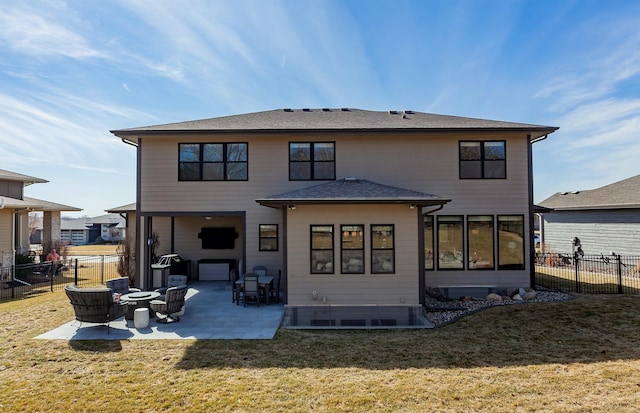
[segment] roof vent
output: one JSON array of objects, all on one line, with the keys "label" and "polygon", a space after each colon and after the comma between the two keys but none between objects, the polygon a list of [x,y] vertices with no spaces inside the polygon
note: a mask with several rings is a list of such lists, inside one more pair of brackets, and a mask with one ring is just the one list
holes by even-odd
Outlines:
[{"label": "roof vent", "polygon": [[294,111],[290,108],[286,108],[285,107],[284,112],[292,112]]},{"label": "roof vent", "polygon": [[399,112],[395,110],[389,110],[389,114],[393,114],[394,115],[399,114]]},{"label": "roof vent", "polygon": [[566,192],[561,192],[560,195],[566,195],[569,193],[565,191]]},{"label": "roof vent", "polygon": [[309,108],[303,108],[303,111],[306,112],[311,112],[311,109]]},{"label": "roof vent", "polygon": [[326,112],[330,112],[332,110],[329,108],[323,108],[322,111]]},{"label": "roof vent", "polygon": [[578,194],[581,192],[579,191],[573,191],[570,193],[574,194]]},{"label": "roof vent", "polygon": [[345,177],[344,180],[346,182],[357,182],[358,180],[357,178],[353,177]]},{"label": "roof vent", "polygon": [[341,108],[341,111],[346,112],[350,111],[350,109],[348,108]]},{"label": "roof vent", "polygon": [[404,110],[404,113],[407,114],[413,114],[416,113],[412,110]]}]

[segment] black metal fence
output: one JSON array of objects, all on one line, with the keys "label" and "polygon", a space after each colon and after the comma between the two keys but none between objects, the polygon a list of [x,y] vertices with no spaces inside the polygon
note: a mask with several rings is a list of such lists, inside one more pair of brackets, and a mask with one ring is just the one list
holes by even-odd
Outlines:
[{"label": "black metal fence", "polygon": [[536,255],[535,265],[536,273],[535,284],[539,287],[569,292],[603,294],[640,294],[640,256],[623,256],[615,254],[607,255],[602,254],[597,255],[562,254],[554,253],[540,253]]},{"label": "black metal fence", "polygon": [[[104,285],[105,281],[120,276],[117,270],[119,255],[103,255],[95,256],[72,257],[62,261],[58,269],[52,268],[51,263],[31,264],[25,264],[0,268],[0,301],[9,299],[24,298],[44,293],[64,290],[65,285],[74,283],[80,286],[87,287]],[[55,269],[56,274],[52,274]]]}]

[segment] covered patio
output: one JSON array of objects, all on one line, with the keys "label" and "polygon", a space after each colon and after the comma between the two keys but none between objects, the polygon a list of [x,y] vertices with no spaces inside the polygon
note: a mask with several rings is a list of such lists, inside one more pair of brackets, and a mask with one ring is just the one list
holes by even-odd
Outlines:
[{"label": "covered patio", "polygon": [[73,320],[55,329],[36,337],[37,339],[60,340],[126,340],[149,339],[153,340],[168,339],[272,339],[280,325],[284,311],[284,305],[280,303],[262,304],[258,307],[248,303],[246,307],[233,303],[230,283],[222,281],[190,281],[185,306],[185,314],[180,317],[180,321],[161,325],[155,317],[150,318],[149,327],[136,330],[133,320],[127,320],[122,317],[110,323],[108,330],[105,324],[82,323]]}]

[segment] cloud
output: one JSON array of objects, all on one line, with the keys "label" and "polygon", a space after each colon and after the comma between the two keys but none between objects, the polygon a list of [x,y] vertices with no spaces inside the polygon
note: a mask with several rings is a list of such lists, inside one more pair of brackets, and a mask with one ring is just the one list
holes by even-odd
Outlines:
[{"label": "cloud", "polygon": [[16,52],[40,57],[58,55],[69,57],[75,59],[102,58],[106,57],[103,53],[91,47],[85,39],[79,34],[70,30],[65,26],[46,19],[41,15],[30,10],[10,9],[0,9],[0,41],[5,43]]}]

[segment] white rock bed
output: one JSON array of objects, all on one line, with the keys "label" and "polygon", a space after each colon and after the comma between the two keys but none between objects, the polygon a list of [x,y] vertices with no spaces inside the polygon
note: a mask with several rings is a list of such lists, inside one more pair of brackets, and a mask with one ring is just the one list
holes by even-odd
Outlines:
[{"label": "white rock bed", "polygon": [[457,300],[441,301],[427,296],[425,306],[426,312],[426,317],[436,328],[450,323],[462,317],[483,309],[496,306],[513,305],[540,302],[560,302],[569,300],[573,298],[570,294],[561,292],[537,291],[535,298],[523,300],[506,300],[496,301],[475,299],[465,300]]}]

